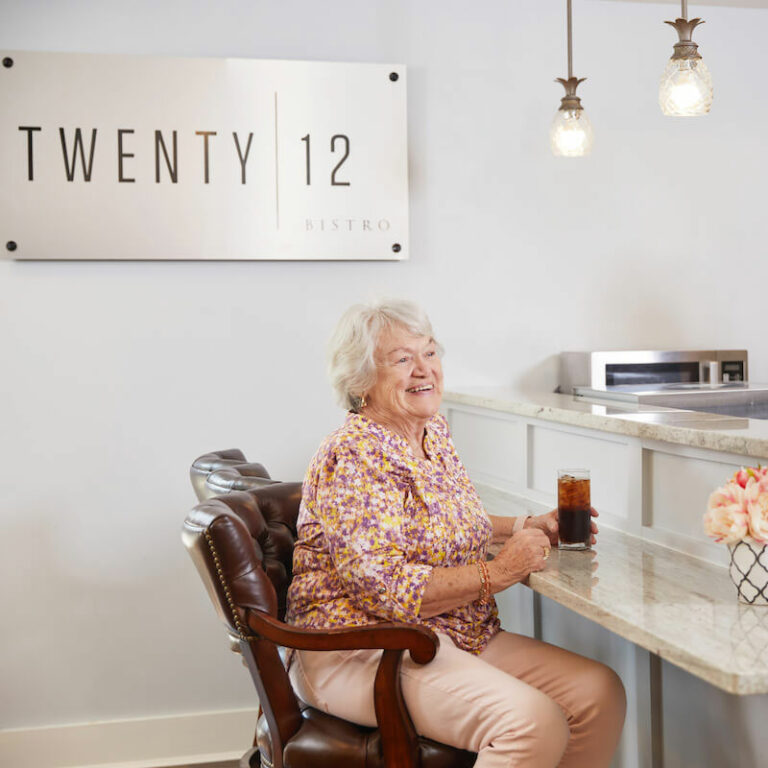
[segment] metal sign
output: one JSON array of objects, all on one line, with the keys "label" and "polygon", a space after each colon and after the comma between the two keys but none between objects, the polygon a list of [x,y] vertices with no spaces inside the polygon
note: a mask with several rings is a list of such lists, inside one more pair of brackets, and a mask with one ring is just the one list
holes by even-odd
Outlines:
[{"label": "metal sign", "polygon": [[408,257],[408,195],[405,67],[393,65],[230,59],[192,59],[25,52],[4,52],[0,74],[0,246],[6,259],[77,259],[368,260],[403,259]]}]

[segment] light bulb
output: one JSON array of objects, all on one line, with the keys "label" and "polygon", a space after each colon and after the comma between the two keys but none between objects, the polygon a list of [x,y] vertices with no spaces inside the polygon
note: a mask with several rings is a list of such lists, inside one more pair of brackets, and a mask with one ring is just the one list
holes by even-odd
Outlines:
[{"label": "light bulb", "polygon": [[703,59],[670,59],[664,69],[659,88],[659,104],[664,114],[676,117],[694,117],[698,115],[706,115],[712,105],[712,78]]},{"label": "light bulb", "polygon": [[591,150],[593,142],[593,132],[591,124],[583,109],[560,109],[556,113],[551,126],[550,137],[552,151],[555,156],[566,157],[579,157],[587,155]]},{"label": "light bulb", "polygon": [[669,116],[696,116],[706,114],[710,111],[713,98],[713,88],[711,75],[705,63],[700,59],[672,59],[668,61],[661,79],[659,91],[659,103],[663,113]]}]

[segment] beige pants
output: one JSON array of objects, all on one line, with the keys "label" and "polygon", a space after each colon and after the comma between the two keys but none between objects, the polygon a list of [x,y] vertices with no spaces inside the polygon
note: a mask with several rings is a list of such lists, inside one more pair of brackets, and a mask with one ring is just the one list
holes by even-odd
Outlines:
[{"label": "beige pants", "polygon": [[[435,659],[427,665],[414,664],[406,651],[402,666],[402,691],[417,732],[430,739],[478,753],[476,768],[524,767],[529,768],[607,768],[618,743],[625,715],[625,694],[620,679],[610,668],[560,648],[523,636],[501,631],[479,656],[458,649],[447,636],[440,635],[441,644]],[[376,724],[373,699],[373,683],[381,651],[364,650],[333,652],[297,652],[289,673],[297,694],[308,704],[336,716],[370,727]]]}]

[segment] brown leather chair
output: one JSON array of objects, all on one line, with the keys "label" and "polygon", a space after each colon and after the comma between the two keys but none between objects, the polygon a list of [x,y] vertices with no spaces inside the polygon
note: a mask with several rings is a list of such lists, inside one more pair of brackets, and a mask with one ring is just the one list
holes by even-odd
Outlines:
[{"label": "brown leather chair", "polygon": [[274,483],[265,467],[259,463],[249,463],[240,449],[229,449],[204,454],[194,461],[190,469],[190,478],[197,497],[201,501],[234,491],[244,491]]},{"label": "brown leather chair", "polygon": [[[404,649],[418,663],[429,663],[438,648],[438,637],[427,627],[391,623],[345,629],[325,630],[301,629],[284,623],[286,593],[292,577],[292,561],[301,488],[299,483],[277,483],[254,490],[232,493],[202,502],[191,511],[183,525],[182,537],[220,617],[228,631],[238,642],[258,693],[262,710],[257,729],[257,747],[247,754],[242,765],[287,768],[467,768],[475,763],[476,755],[417,736],[401,695],[399,672]],[[372,691],[379,728],[368,728],[345,721],[303,704],[296,698],[279,652],[279,646],[306,650],[384,649]]]}]

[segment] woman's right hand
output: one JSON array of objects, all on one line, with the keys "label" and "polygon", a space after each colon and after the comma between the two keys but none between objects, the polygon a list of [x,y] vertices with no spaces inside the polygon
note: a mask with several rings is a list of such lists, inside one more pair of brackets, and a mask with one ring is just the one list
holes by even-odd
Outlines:
[{"label": "woman's right hand", "polygon": [[548,537],[542,530],[535,528],[525,528],[509,538],[494,559],[488,563],[489,575],[491,579],[492,592],[497,592],[528,577],[530,573],[544,570],[546,559],[549,555],[551,545]]}]

